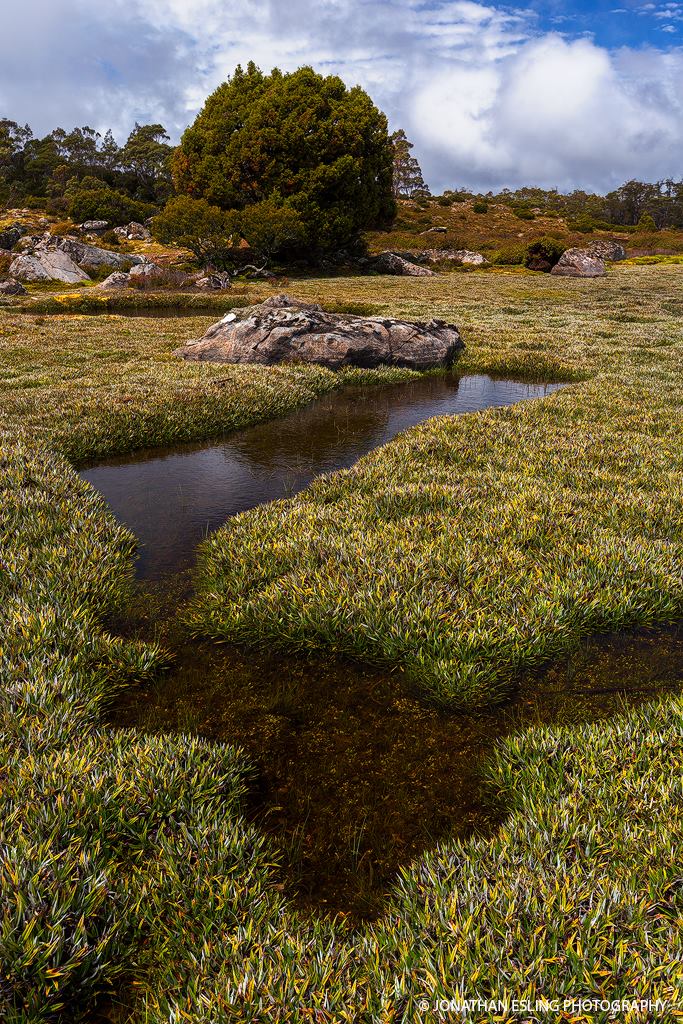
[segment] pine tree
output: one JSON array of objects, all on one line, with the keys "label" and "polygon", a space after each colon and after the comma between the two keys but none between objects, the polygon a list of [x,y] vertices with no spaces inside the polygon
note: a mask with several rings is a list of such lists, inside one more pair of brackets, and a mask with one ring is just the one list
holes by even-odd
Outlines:
[{"label": "pine tree", "polygon": [[426,184],[419,164],[416,158],[411,155],[413,145],[408,139],[404,130],[399,129],[389,137],[394,150],[393,169],[393,191],[395,197],[412,198],[425,197],[431,194],[429,188]]}]

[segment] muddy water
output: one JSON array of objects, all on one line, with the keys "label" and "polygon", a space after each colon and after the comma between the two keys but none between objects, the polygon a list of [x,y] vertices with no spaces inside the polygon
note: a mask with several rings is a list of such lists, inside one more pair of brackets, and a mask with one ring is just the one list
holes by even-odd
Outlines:
[{"label": "muddy water", "polygon": [[400,672],[380,672],[348,662],[297,659],[277,654],[192,641],[184,636],[176,615],[178,599],[187,589],[187,572],[197,541],[232,514],[301,489],[317,474],[352,464],[358,457],[423,418],[537,397],[553,389],[479,377],[457,379],[439,376],[404,385],[335,393],[286,419],[265,424],[217,442],[111,461],[83,473],[107,498],[120,519],[129,524],[146,545],[139,563],[140,608],[120,629],[129,635],[157,636],[174,652],[174,669],[149,688],[127,691],[111,710],[111,723],[153,732],[186,731],[243,747],[253,768],[246,814],[271,837],[281,859],[280,883],[305,910],[344,913],[351,922],[377,917],[399,869],[446,837],[488,830],[504,815],[482,783],[482,767],[498,738],[536,723],[569,723],[608,717],[625,707],[678,687],[683,675],[683,631],[609,638],[583,645],[572,657],[542,673],[520,679],[508,704],[478,715],[448,715],[427,706],[407,686]]},{"label": "muddy water", "polygon": [[116,516],[133,530],[140,543],[137,571],[141,579],[158,579],[191,566],[198,542],[233,515],[269,501],[296,494],[320,474],[351,466],[362,456],[417,423],[434,416],[465,413],[544,396],[563,385],[537,385],[476,375],[461,377],[440,374],[420,378],[404,384],[337,390],[286,418],[270,421],[234,434],[220,441],[153,450],[103,462],[80,473],[105,496]]}]

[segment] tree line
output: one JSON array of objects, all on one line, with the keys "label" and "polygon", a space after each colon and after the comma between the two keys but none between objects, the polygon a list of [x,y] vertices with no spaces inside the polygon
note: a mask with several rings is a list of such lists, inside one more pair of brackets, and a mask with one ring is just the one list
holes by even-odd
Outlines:
[{"label": "tree line", "polygon": [[[137,124],[121,146],[109,130],[103,135],[87,125],[68,132],[59,127],[42,138],[10,118],[0,119],[0,205],[31,206],[78,220],[100,219],[119,224],[155,215],[155,233],[160,240],[186,245],[204,262],[229,263],[243,238],[265,255],[315,259],[337,252],[360,251],[363,231],[392,225],[398,199],[412,199],[424,204],[432,197],[405,131],[389,134],[386,117],[360,87],[349,88],[336,76],[323,77],[307,66],[287,75],[275,68],[268,76],[253,64],[240,68],[210,96],[175,148],[162,124]],[[667,180],[651,183],[630,181],[604,196],[577,190],[568,194],[532,187],[483,195],[460,189],[447,191],[435,200],[447,206],[465,199],[506,203],[523,219],[547,212],[565,216],[580,230],[599,226],[648,224],[654,227],[683,227],[683,182]]]}]

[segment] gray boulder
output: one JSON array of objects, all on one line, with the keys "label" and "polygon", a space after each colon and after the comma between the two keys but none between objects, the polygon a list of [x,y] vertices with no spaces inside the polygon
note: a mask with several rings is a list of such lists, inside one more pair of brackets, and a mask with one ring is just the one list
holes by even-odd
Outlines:
[{"label": "gray boulder", "polygon": [[626,259],[627,255],[625,248],[618,242],[611,240],[604,240],[600,239],[592,242],[584,247],[584,251],[590,255],[597,258],[614,262]]},{"label": "gray boulder", "polygon": [[145,262],[132,267],[130,271],[131,276],[147,278],[163,275],[164,271],[163,268],[151,262]]},{"label": "gray boulder", "polygon": [[565,251],[556,265],[552,267],[551,274],[557,276],[592,278],[605,276],[606,272],[603,260],[588,253],[585,249],[573,248]]},{"label": "gray boulder", "polygon": [[373,318],[327,313],[320,306],[297,301],[285,295],[276,295],[258,305],[234,310],[210,328],[201,340],[189,342],[174,353],[185,360],[237,363],[315,363],[334,369],[346,366],[374,367],[383,364],[407,367],[420,370],[451,364],[464,345],[456,327],[441,320],[419,323],[377,317]]},{"label": "gray boulder", "polygon": [[109,222],[102,220],[89,220],[84,222],[79,226],[79,230],[84,233],[94,233],[96,234],[107,230],[109,226]]},{"label": "gray boulder", "polygon": [[201,290],[224,290],[232,287],[232,281],[229,273],[225,272],[212,272],[200,276],[194,279],[194,283],[195,287]]},{"label": "gray boulder", "polygon": [[393,275],[422,277],[429,276],[435,276],[434,271],[407,260],[403,257],[394,252],[387,251],[380,254],[374,260],[374,268],[381,273]]},{"label": "gray boulder", "polygon": [[71,259],[69,255],[56,247],[48,246],[40,246],[35,249],[34,254],[26,253],[15,258],[8,271],[8,276],[21,281],[35,282],[53,280],[68,283],[78,283],[89,280],[88,275]]},{"label": "gray boulder", "polygon": [[130,274],[119,271],[115,271],[100,283],[97,287],[103,289],[112,289],[125,288],[130,286]]},{"label": "gray boulder", "polygon": [[9,280],[0,282],[0,295],[8,295],[12,296],[17,295],[25,295],[29,293],[27,291],[19,281],[13,280]]},{"label": "gray boulder", "polygon": [[447,233],[447,226],[434,226],[429,228],[424,231],[420,232],[421,235],[425,235],[433,233]]},{"label": "gray boulder", "polygon": [[129,224],[117,227],[114,230],[115,234],[120,237],[132,240],[151,240],[152,236],[148,228],[144,225],[137,222],[130,222]]},{"label": "gray boulder", "polygon": [[143,263],[143,258],[138,256],[120,254],[70,238],[66,238],[58,241],[58,248],[69,256],[80,267],[87,270],[98,270],[102,267],[108,267],[119,270],[126,270],[133,264],[139,264]]}]

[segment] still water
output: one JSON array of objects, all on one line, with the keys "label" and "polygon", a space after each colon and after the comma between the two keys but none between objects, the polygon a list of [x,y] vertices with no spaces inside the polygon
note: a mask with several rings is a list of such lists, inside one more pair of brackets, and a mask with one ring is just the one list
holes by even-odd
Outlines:
[{"label": "still water", "polygon": [[544,396],[563,385],[553,384],[538,385],[478,376],[435,375],[396,385],[337,390],[285,418],[270,421],[211,442],[139,452],[132,456],[112,459],[81,471],[81,475],[104,495],[117,518],[131,528],[140,542],[137,572],[140,579],[158,579],[186,568],[193,563],[197,544],[231,516],[270,501],[295,494],[321,474],[348,467],[377,446],[382,445],[406,429],[430,417],[466,413]]}]

